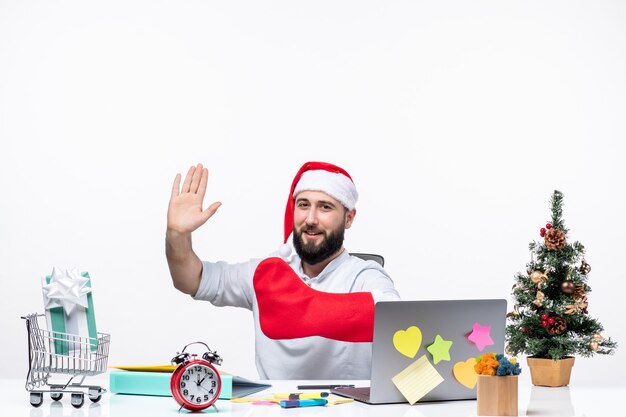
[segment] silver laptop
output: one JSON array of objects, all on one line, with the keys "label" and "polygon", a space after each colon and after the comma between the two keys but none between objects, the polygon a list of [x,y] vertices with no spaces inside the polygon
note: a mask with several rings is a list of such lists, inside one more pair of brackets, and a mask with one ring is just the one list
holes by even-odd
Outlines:
[{"label": "silver laptop", "polygon": [[[463,362],[489,352],[503,353],[504,348],[506,317],[506,299],[485,299],[480,300],[397,301],[376,303],[375,309],[374,336],[372,347],[371,387],[353,388],[336,388],[330,391],[336,394],[371,404],[400,403],[408,402],[392,381],[392,378],[424,355],[428,361],[442,377],[443,381],[419,400],[419,402],[476,399],[476,387],[470,388],[458,381],[452,369],[457,362]],[[394,334],[399,331],[404,331],[413,326],[420,329],[422,337],[418,351],[412,358],[400,352],[393,344]],[[434,363],[434,356],[425,348],[434,343],[438,334],[445,341],[453,341],[448,351],[451,360],[442,360],[440,356],[438,363]],[[469,337],[477,323],[476,334],[488,335],[493,342],[479,350],[480,341],[488,343],[488,338],[478,339],[479,343],[472,342]]]}]

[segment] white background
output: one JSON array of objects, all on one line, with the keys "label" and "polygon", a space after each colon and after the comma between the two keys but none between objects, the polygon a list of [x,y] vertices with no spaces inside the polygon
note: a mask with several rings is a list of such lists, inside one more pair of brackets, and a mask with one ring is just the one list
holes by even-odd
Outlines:
[{"label": "white background", "polygon": [[[26,329],[19,315],[44,310],[39,281],[54,265],[86,269],[92,276],[98,329],[112,334],[110,364],[164,364],[188,342],[202,339],[224,356],[224,369],[255,379],[251,313],[195,301],[172,288],[164,255],[165,214],[173,177],[199,161],[211,170],[207,203],[220,200],[224,206],[194,237],[195,250],[205,259],[235,261],[267,255],[281,244],[284,205],[293,175],[306,160],[323,160],[339,164],[351,173],[361,194],[357,218],[345,241],[348,250],[381,253],[403,299],[509,298],[515,275],[530,260],[528,246],[549,218],[549,200],[554,188],[565,193],[564,216],[570,239],[583,242],[592,268],[589,312],[605,326],[605,335],[626,344],[623,322],[626,273],[623,262],[626,201],[623,185],[626,95],[626,3],[618,1],[225,1],[0,1],[0,320],[2,376],[22,377],[27,371]],[[611,357],[577,358],[573,381],[621,381],[625,371],[623,349]]]}]

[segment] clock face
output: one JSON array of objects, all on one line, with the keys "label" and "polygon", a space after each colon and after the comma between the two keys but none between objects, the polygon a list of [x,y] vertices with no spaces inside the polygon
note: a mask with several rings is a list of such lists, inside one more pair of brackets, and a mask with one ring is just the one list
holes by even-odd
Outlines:
[{"label": "clock face", "polygon": [[219,375],[214,368],[204,361],[197,360],[184,365],[179,371],[177,377],[173,380],[172,389],[173,393],[179,395],[174,395],[181,405],[189,409],[202,409],[207,407],[214,403],[217,399],[221,388],[221,381]]}]

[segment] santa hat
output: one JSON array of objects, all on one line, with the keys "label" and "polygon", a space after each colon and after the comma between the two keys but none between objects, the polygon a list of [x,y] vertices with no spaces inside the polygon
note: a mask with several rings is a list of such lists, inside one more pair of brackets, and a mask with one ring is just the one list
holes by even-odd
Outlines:
[{"label": "santa hat", "polygon": [[342,203],[343,206],[350,210],[354,208],[358,198],[358,193],[350,175],[343,169],[333,164],[322,162],[307,162],[300,169],[293,180],[290,191],[285,212],[284,233],[284,243],[286,243],[293,230],[295,202],[296,195],[302,191],[320,191],[325,193]]}]

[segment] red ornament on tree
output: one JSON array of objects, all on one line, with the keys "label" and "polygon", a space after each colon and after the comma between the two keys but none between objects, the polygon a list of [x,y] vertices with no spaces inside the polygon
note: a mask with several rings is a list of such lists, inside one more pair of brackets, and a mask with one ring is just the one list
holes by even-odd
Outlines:
[{"label": "red ornament on tree", "polygon": [[546,320],[543,320],[542,322],[542,326],[545,327],[547,327],[548,323]]},{"label": "red ornament on tree", "polygon": [[554,324],[555,320],[553,317],[549,317],[551,318],[547,318],[549,319],[547,320],[549,324]]},{"label": "red ornament on tree", "polygon": [[546,231],[546,229],[545,228],[541,228],[540,231],[540,235],[541,237],[545,237]]},{"label": "red ornament on tree", "polygon": [[549,229],[553,228],[552,227],[552,224],[548,223],[547,225],[546,223],[546,228]]},{"label": "red ornament on tree", "polygon": [[541,315],[541,317],[543,320],[547,320],[548,316],[545,312],[544,314]]}]

